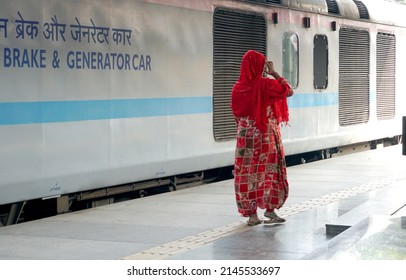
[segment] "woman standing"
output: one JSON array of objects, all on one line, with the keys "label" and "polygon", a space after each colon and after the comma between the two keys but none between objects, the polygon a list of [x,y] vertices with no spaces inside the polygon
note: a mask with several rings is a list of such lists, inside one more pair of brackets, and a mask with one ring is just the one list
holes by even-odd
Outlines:
[{"label": "woman standing", "polygon": [[[238,126],[234,168],[236,201],[239,212],[245,217],[249,217],[248,225],[252,226],[262,223],[257,214],[257,208],[266,209],[264,216],[269,219],[263,222],[268,223],[280,223],[286,220],[277,216],[274,210],[282,207],[288,196],[289,187],[287,179],[285,159],[279,125],[288,122],[289,118],[287,102],[287,97],[293,96],[293,91],[285,79],[280,77],[274,69],[273,63],[266,60],[263,54],[250,50],[243,56],[239,79],[233,87],[231,99],[231,107]],[[266,73],[274,78],[264,77]]]}]

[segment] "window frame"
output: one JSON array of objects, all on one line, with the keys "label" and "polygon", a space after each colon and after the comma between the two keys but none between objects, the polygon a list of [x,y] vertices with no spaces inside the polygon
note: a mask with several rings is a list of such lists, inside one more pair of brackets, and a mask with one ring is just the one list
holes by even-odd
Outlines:
[{"label": "window frame", "polygon": [[[300,45],[298,33],[289,31],[283,33],[282,40],[282,75],[289,83],[292,88],[296,89],[299,84],[299,53]],[[285,44],[289,39],[292,44],[288,45],[289,49]],[[292,37],[295,37],[295,39],[292,43]],[[289,38],[286,37],[289,35]],[[291,51],[294,50],[294,52]]]}]

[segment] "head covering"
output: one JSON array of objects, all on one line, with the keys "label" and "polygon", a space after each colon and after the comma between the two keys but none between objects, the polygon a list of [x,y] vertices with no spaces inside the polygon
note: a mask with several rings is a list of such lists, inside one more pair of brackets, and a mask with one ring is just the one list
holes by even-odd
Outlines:
[{"label": "head covering", "polygon": [[[275,83],[280,83],[273,79],[266,78],[262,76],[266,60],[265,56],[258,52],[250,50],[243,56],[242,60],[239,79],[233,87],[231,99],[231,108],[235,117],[249,117],[253,119],[257,128],[261,130],[261,132],[265,132],[268,123],[267,110],[268,106],[271,106],[274,117],[277,119],[278,123],[285,122],[289,120],[286,94],[272,95],[273,88],[275,87]],[[290,90],[288,86],[286,90]]]}]

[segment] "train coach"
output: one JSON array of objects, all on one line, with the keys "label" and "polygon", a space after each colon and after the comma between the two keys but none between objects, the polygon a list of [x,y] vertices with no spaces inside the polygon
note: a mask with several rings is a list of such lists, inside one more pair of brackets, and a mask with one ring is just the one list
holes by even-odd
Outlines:
[{"label": "train coach", "polygon": [[57,214],[119,200],[117,195],[139,193],[154,187],[165,186],[172,190],[186,182],[203,181],[212,171],[233,166],[236,127],[230,108],[230,94],[233,85],[238,78],[241,59],[246,50],[253,49],[266,55],[296,91],[289,101],[290,123],[282,128],[286,156],[320,154],[325,157],[340,148],[352,145],[400,141],[402,116],[406,115],[405,101],[406,79],[405,53],[401,51],[406,49],[406,6],[383,1],[369,0],[154,0],[11,1],[0,0],[0,226],[29,220],[39,215]]}]

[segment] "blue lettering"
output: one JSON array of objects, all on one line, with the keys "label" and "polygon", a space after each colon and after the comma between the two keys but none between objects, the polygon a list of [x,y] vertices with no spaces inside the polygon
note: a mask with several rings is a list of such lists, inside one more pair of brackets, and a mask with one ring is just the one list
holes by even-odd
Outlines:
[{"label": "blue lettering", "polygon": [[32,59],[33,57],[32,61],[32,65],[36,64],[35,65],[37,69],[39,66],[37,59],[38,55],[36,54],[38,54],[38,50],[32,50]]},{"label": "blue lettering", "polygon": [[143,55],[141,55],[140,60],[139,66],[139,70],[145,70],[144,59]]},{"label": "blue lettering", "polygon": [[[103,62],[103,54],[99,52],[97,58],[97,69],[105,69]],[[108,55],[105,56],[108,57]]]},{"label": "blue lettering", "polygon": [[110,55],[112,59],[112,69],[114,70],[116,62],[115,63],[117,54],[115,53],[111,53]]},{"label": "blue lettering", "polygon": [[111,56],[107,55],[106,54],[104,64],[104,68],[102,69],[107,69],[111,70],[110,57]]},{"label": "blue lettering", "polygon": [[[82,67],[78,68],[79,69],[87,69],[89,68],[90,60],[90,53],[87,53],[87,55],[83,54],[82,56],[82,60],[79,58],[79,60],[77,59],[77,63],[76,64],[80,63],[80,61],[84,61],[83,62]],[[78,52],[76,52],[76,59],[77,57],[78,59],[78,57],[80,53]]]},{"label": "blue lettering", "polygon": [[20,50],[19,48],[14,48],[12,49],[8,48],[4,48],[4,67],[33,68],[46,68],[46,50],[42,49],[24,49]]},{"label": "blue lettering", "polygon": [[134,71],[135,70],[138,70],[138,67],[135,62],[137,61],[138,57],[138,55],[136,54],[134,54],[132,62],[133,66]]},{"label": "blue lettering", "polygon": [[99,54],[95,52],[91,52],[91,69],[97,69],[97,64],[98,66],[97,59],[98,55],[96,54]]},{"label": "blue lettering", "polygon": [[127,54],[125,54],[125,70],[129,70],[131,69],[130,64],[130,56]]},{"label": "blue lettering", "polygon": [[82,69],[82,60],[83,62],[82,57],[84,56],[78,55],[81,53],[77,52],[76,53],[75,57],[76,63],[75,61],[76,69]]},{"label": "blue lettering", "polygon": [[40,51],[40,67],[42,68],[46,68],[46,50],[42,49]]},{"label": "blue lettering", "polygon": [[[112,53],[77,51],[69,51],[67,55],[67,64],[68,68],[73,69],[82,69],[105,70],[130,70],[151,71],[151,58],[148,54],[147,56],[135,54],[132,55],[124,53]],[[8,64],[11,58],[5,55],[5,60]]]},{"label": "blue lettering", "polygon": [[10,67],[11,65],[11,52],[10,48],[4,48],[4,67]]},{"label": "blue lettering", "polygon": [[69,51],[67,57],[67,64],[70,69],[71,69],[75,68],[75,64],[74,53],[73,51]]},{"label": "blue lettering", "polygon": [[22,61],[21,60],[21,64],[20,68],[21,67],[27,66],[28,68],[30,67],[30,63],[29,59],[28,54],[27,52],[23,52]]},{"label": "blue lettering", "polygon": [[151,71],[151,58],[148,54],[146,57],[146,69],[147,71]]},{"label": "blue lettering", "polygon": [[20,62],[20,50],[18,48],[14,48],[13,51],[13,67],[16,67],[17,64],[17,67],[21,67]]},{"label": "blue lettering", "polygon": [[124,59],[122,54],[118,54],[117,59],[117,65],[119,70],[122,70],[124,66]]},{"label": "blue lettering", "polygon": [[132,59],[132,64],[133,70],[136,70],[151,71],[151,57],[148,55],[147,54],[144,59],[144,56],[144,55],[137,56],[139,55],[135,54],[134,55]]}]

